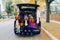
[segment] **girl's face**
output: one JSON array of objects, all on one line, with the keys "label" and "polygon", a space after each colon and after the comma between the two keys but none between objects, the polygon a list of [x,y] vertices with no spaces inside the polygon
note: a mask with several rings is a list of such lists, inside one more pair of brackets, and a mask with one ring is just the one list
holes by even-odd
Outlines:
[{"label": "girl's face", "polygon": [[26,16],[24,16],[24,20],[28,20],[28,17]]}]

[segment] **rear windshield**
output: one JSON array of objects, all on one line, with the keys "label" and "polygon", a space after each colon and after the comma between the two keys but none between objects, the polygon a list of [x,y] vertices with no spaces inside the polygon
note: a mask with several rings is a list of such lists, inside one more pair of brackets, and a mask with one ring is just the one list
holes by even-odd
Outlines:
[{"label": "rear windshield", "polygon": [[23,9],[30,8],[28,9],[32,8],[30,9],[35,9],[35,7],[31,7],[23,6],[20,8]]}]

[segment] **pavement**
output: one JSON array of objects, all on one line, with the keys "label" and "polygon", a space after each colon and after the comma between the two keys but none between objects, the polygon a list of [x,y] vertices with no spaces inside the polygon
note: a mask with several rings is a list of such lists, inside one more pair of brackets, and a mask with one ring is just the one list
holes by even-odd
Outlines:
[{"label": "pavement", "polygon": [[47,34],[41,29],[41,34],[31,37],[20,37],[14,34],[14,21],[15,20],[11,19],[10,20],[2,22],[0,22],[0,40],[51,40]]},{"label": "pavement", "polygon": [[42,20],[42,24],[41,24],[44,29],[45,29],[58,39],[60,39],[60,22],[50,20],[51,22],[50,23],[46,23],[45,20]]},{"label": "pavement", "polygon": [[[15,35],[14,34],[13,30],[14,20],[12,19],[2,19],[4,20],[0,19],[0,40],[47,40],[51,40],[49,36],[48,37],[48,33],[47,35],[43,29],[41,30],[41,34],[33,37],[27,37],[29,38],[25,37],[19,37]],[[60,25],[59,22],[53,21],[49,22],[51,23],[46,23],[46,22],[42,20],[42,27],[52,34],[52,35],[58,39],[60,39],[60,31],[59,33],[60,29]],[[2,24],[2,22],[3,22],[3,23]],[[3,38],[4,38],[5,39],[3,39]]]},{"label": "pavement", "polygon": [[9,19],[10,18],[6,19],[0,19],[0,22],[8,21]]}]

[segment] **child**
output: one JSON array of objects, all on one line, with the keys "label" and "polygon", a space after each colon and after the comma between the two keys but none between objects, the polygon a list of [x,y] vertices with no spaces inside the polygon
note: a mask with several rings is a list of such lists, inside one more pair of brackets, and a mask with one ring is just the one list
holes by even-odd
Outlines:
[{"label": "child", "polygon": [[29,23],[29,27],[34,28],[35,28],[35,24],[33,16],[30,16]]}]

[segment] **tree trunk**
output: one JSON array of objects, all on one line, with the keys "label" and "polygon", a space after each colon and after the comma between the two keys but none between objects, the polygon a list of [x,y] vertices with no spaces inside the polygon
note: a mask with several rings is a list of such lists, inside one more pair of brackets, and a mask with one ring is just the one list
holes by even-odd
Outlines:
[{"label": "tree trunk", "polygon": [[8,19],[9,17],[9,13],[7,13]]},{"label": "tree trunk", "polygon": [[47,9],[46,18],[46,22],[49,23],[50,21],[50,4],[46,3]]}]

